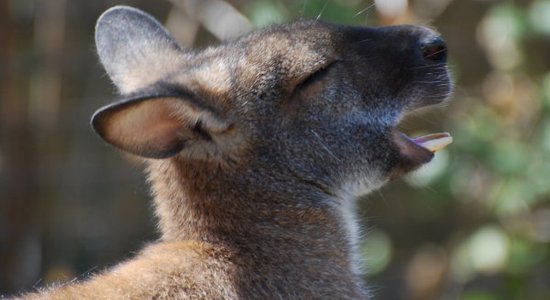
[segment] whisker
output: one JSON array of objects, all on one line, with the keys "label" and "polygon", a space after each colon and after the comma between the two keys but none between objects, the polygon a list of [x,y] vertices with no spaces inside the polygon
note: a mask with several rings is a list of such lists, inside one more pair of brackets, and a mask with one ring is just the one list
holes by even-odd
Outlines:
[{"label": "whisker", "polygon": [[300,14],[301,12],[301,17],[304,17],[306,12],[307,2],[309,1],[305,0],[303,3],[303,4]]},{"label": "whisker", "polygon": [[327,7],[330,0],[327,0],[322,8],[321,12],[320,12],[316,18],[316,21],[320,19],[322,15],[325,11]]},{"label": "whisker", "polygon": [[384,195],[381,190],[377,190],[377,192],[379,196],[382,200],[386,207],[388,208],[390,207],[390,203],[389,203]]},{"label": "whisker", "polygon": [[366,39],[362,40],[354,43],[358,44],[369,41],[372,39]]},{"label": "whisker", "polygon": [[311,133],[315,136],[320,144],[327,152],[330,155],[337,160],[340,160],[330,149],[322,140],[321,138],[314,130],[310,129]]},{"label": "whisker", "polygon": [[362,14],[366,12],[370,9],[375,6],[375,5],[374,1],[373,3],[360,11],[353,16],[352,18],[355,18]]},{"label": "whisker", "polygon": [[412,81],[413,84],[419,83],[422,84],[433,84],[437,81],[421,81],[415,80],[417,81]]},{"label": "whisker", "polygon": [[446,63],[439,63],[441,64],[430,65],[426,65],[422,66],[413,67],[410,69],[416,69],[433,68],[440,68],[446,66]]},{"label": "whisker", "polygon": [[427,58],[431,57],[440,53],[447,51],[447,50],[448,49],[445,48],[441,49],[435,52],[428,54],[430,55],[424,56]]},{"label": "whisker", "polygon": [[73,278],[70,282],[71,283],[73,283],[78,281],[88,276],[99,267],[95,266],[93,266],[79,275]]},{"label": "whisker", "polygon": [[37,290],[39,290],[38,286],[40,285],[43,280],[44,279],[40,278],[33,284],[32,289]]}]

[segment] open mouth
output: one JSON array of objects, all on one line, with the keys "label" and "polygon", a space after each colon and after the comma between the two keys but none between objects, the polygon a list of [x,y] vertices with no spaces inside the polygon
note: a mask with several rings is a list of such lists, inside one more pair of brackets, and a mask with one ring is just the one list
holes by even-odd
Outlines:
[{"label": "open mouth", "polygon": [[432,160],[436,152],[443,149],[454,141],[449,133],[435,133],[413,138],[410,137],[395,129],[393,131],[393,139],[399,150],[400,159],[397,167],[392,172],[391,177],[395,178],[416,169]]}]

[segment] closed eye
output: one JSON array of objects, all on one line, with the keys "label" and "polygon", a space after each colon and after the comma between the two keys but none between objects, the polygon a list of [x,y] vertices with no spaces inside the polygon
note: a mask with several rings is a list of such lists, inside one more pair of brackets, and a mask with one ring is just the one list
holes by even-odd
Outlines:
[{"label": "closed eye", "polygon": [[323,80],[328,74],[330,69],[334,66],[337,61],[333,61],[329,63],[318,69],[314,72],[312,73],[296,86],[294,93],[295,94],[304,89],[314,84]]}]

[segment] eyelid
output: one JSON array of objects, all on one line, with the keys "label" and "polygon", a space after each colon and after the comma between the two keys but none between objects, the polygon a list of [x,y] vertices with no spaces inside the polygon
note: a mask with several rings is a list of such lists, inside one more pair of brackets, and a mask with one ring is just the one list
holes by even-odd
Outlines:
[{"label": "eyelid", "polygon": [[338,61],[339,60],[332,60],[318,68],[314,71],[310,73],[299,82],[296,86],[294,90],[294,94],[295,93],[302,89],[319,80],[324,77],[331,67],[335,65]]}]

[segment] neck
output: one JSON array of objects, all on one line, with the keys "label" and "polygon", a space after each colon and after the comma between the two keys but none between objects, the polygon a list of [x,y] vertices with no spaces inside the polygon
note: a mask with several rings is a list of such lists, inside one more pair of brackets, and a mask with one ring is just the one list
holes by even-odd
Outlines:
[{"label": "neck", "polygon": [[[271,257],[279,256],[285,262],[292,256],[294,261],[306,263],[309,259],[325,260],[327,267],[337,265],[340,269],[349,271],[353,275],[358,275],[357,262],[354,258],[355,232],[349,222],[355,222],[350,214],[350,207],[335,199],[331,199],[325,194],[309,185],[288,187],[296,182],[270,182],[268,187],[257,183],[251,173],[258,174],[258,169],[250,170],[239,170],[239,176],[224,174],[222,170],[211,171],[207,177],[198,173],[199,167],[175,159],[150,161],[149,175],[152,182],[155,200],[155,206],[163,241],[195,240],[215,244],[220,243],[230,247],[236,247],[240,250],[253,249]],[[282,195],[281,191],[290,191]]]}]

